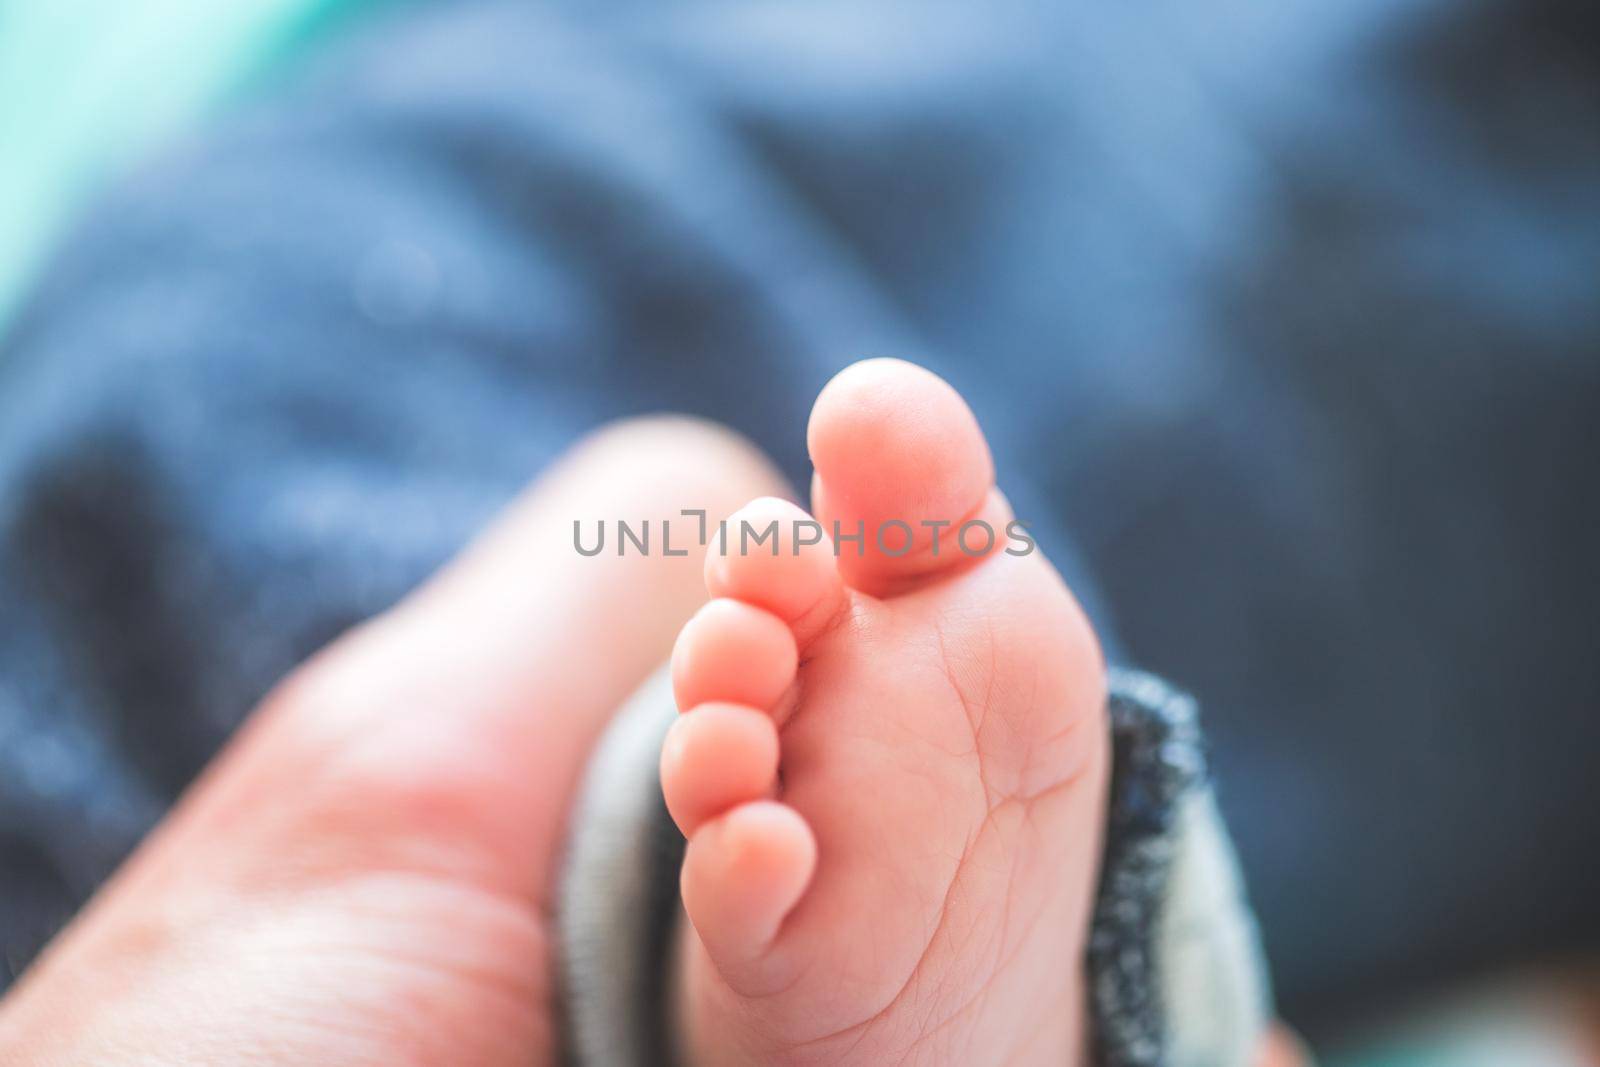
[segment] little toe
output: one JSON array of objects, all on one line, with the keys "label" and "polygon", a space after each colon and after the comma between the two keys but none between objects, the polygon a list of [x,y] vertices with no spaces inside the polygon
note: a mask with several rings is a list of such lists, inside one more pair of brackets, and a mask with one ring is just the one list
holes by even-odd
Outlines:
[{"label": "little toe", "polygon": [[686,912],[714,965],[732,982],[736,982],[741,969],[757,961],[772,944],[784,920],[803,895],[816,864],[816,843],[808,824],[794,809],[775,801],[763,800],[741,805],[700,827],[689,841],[681,876],[681,895]]},{"label": "little toe", "polygon": [[837,543],[839,571],[850,585],[870,593],[894,593],[1005,545],[1009,510],[994,489],[994,468],[988,445],[971,410],[951,386],[925,369],[899,360],[875,359],[856,363],[838,374],[818,396],[808,427],[808,446],[817,474],[813,484],[813,508]]},{"label": "little toe", "polygon": [[705,579],[708,591],[713,597],[731,597],[767,610],[792,627],[801,646],[836,617],[844,604],[845,589],[834,560],[832,543],[821,524],[794,503],[763,496],[731,515],[706,556]]},{"label": "little toe", "polygon": [[772,613],[734,599],[722,598],[707,603],[685,625],[674,646],[671,669],[674,692],[679,710],[688,710],[709,702],[728,702],[766,710],[773,709],[795,680],[798,658],[795,639],[790,627]]},{"label": "little toe", "polygon": [[705,704],[676,719],[663,744],[660,772],[665,801],[672,817],[685,836],[692,836],[703,823],[742,803],[766,797],[775,786],[779,755],[778,733],[771,716],[760,710],[733,704]]}]

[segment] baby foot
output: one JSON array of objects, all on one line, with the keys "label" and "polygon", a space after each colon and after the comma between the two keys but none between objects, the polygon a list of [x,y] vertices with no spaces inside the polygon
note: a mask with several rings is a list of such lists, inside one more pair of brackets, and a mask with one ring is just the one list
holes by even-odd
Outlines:
[{"label": "baby foot", "polygon": [[[674,651],[673,678],[680,715],[663,746],[662,779],[667,806],[689,840],[680,883],[685,913],[678,981],[685,1056],[693,1064],[1070,1064],[1083,1062],[1085,993],[1081,963],[1096,872],[1107,764],[1103,670],[1096,639],[1073,597],[1041,554],[1007,531],[1012,515],[995,487],[989,450],[969,409],[943,380],[906,363],[877,359],[842,371],[818,398],[809,427],[815,519],[831,535],[838,523],[839,553],[795,505],[761,498],[730,519],[722,552],[713,546],[705,570],[712,601],[685,626]],[[754,543],[777,520],[777,541]]]}]

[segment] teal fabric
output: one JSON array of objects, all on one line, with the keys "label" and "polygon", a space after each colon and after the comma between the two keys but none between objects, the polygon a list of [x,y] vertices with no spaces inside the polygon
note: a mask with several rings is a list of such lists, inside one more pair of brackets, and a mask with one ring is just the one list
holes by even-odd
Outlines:
[{"label": "teal fabric", "polygon": [[1591,1040],[1577,1017],[1561,1014],[1561,1001],[1531,990],[1499,990],[1405,1019],[1389,1032],[1349,1044],[1322,1059],[1322,1067],[1589,1067],[1593,1064]]},{"label": "teal fabric", "polygon": [[245,92],[273,79],[283,63],[353,13],[378,6],[389,0],[230,0],[220,3],[185,0],[143,0],[135,5],[117,0],[0,0],[0,239],[0,332],[61,233],[93,190],[166,139]]}]

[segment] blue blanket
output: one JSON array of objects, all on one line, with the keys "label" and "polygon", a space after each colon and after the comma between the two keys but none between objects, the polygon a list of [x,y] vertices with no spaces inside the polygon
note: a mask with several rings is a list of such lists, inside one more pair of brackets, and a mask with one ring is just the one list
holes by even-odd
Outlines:
[{"label": "blue blanket", "polygon": [[1600,396],[1600,70],[1593,8],[1582,0],[1296,4],[565,3],[459,0],[402,10],[318,58],[288,92],[181,145],[107,198],[61,254],[0,347],[0,950],[14,973],[153,823],[273,681],[305,655],[414,586],[576,435],[615,415],[674,408],[732,423],[804,479],[803,421],[810,397],[835,369],[866,354],[926,362],[964,390],[993,436],[1003,482],[1119,651],[1195,690],[1208,710],[1221,795],[1244,856],[1286,1013],[1313,1028],[1420,984],[1545,953],[1600,949],[1593,780],[1600,735],[1600,659],[1594,652],[1597,400]]}]

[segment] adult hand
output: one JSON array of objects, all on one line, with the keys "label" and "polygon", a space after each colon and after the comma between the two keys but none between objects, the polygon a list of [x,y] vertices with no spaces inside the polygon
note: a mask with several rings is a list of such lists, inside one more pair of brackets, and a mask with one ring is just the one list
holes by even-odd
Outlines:
[{"label": "adult hand", "polygon": [[0,1062],[7,1064],[407,1064],[538,1065],[553,1060],[551,904],[555,863],[572,794],[591,746],[612,711],[668,654],[677,630],[704,598],[700,554],[581,558],[572,545],[572,521],[673,518],[684,508],[706,508],[712,522],[757,495],[782,491],[779,478],[749,447],[725,433],[680,419],[620,424],[580,445],[458,560],[398,607],[338,641],[280,685],[164,822],[0,1003]]}]

